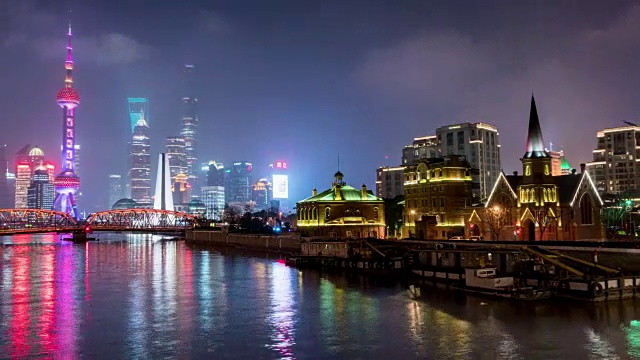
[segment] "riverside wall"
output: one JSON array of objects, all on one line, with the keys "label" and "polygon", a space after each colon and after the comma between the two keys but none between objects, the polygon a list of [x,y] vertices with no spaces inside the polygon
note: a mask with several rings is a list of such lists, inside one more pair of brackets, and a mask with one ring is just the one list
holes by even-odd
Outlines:
[{"label": "riverside wall", "polygon": [[296,236],[289,236],[253,235],[247,234],[227,233],[222,231],[202,230],[194,230],[186,232],[186,239],[187,243],[210,245],[229,246],[254,250],[264,250],[278,252],[286,252],[299,253],[301,249],[301,238]]}]

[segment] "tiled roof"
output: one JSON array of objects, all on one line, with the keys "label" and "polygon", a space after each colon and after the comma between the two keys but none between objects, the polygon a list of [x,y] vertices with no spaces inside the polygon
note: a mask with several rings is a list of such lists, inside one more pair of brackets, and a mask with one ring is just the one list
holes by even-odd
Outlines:
[{"label": "tiled roof", "polygon": [[[383,200],[375,196],[371,190],[367,190],[367,198],[364,200],[362,198],[362,191],[346,185],[340,187],[340,191],[342,200],[341,201],[378,201],[382,202]],[[336,201],[335,196],[335,187],[333,187],[306,199],[299,201],[299,203],[308,202],[329,202]]]}]

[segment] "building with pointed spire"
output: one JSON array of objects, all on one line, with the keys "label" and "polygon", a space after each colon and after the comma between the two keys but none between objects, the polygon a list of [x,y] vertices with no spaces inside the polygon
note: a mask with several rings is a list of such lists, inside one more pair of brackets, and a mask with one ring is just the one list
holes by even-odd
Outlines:
[{"label": "building with pointed spire", "polygon": [[69,23],[68,33],[67,56],[65,63],[65,67],[66,73],[64,87],[58,91],[56,98],[58,105],[62,108],[63,112],[62,127],[62,141],[61,164],[62,172],[56,176],[54,181],[55,185],[56,197],[54,204],[55,210],[70,214],[77,219],[78,213],[76,202],[74,195],[78,192],[80,185],[80,178],[75,174],[76,158],[75,160],[76,143],[75,110],[80,102],[80,96],[78,91],[73,88],[73,83],[72,72],[74,65],[72,54],[71,38],[72,38],[71,24]]},{"label": "building with pointed spire", "polygon": [[386,238],[386,229],[384,213],[384,200],[375,196],[364,184],[359,190],[346,184],[343,173],[339,171],[334,175],[335,179],[331,188],[319,193],[314,187],[312,191],[312,196],[298,202],[296,207],[297,217],[297,227],[303,235],[335,238],[339,239],[356,238]]},{"label": "building with pointed spire", "polygon": [[552,158],[545,148],[535,101],[532,95],[525,154],[521,159],[523,170],[521,176],[516,172],[512,175],[501,174],[484,206],[473,210],[466,222],[465,228],[468,236],[483,236],[488,239],[536,241],[541,240],[599,240],[604,238],[604,231],[600,216],[603,202],[589,173],[584,170],[580,175],[574,172],[568,175],[552,176]]}]

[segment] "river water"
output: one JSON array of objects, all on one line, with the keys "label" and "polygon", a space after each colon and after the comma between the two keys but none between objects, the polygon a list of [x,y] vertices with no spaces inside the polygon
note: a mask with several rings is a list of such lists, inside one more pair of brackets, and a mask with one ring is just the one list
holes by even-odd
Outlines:
[{"label": "river water", "polygon": [[632,301],[606,304],[540,303],[516,303],[457,295],[430,288],[423,288],[423,298],[416,300],[410,298],[402,285],[356,276],[331,275],[293,269],[274,257],[245,255],[233,252],[191,247],[180,241],[165,241],[149,235],[119,235],[80,245],[63,242],[54,235],[22,235],[0,239],[0,358],[50,357],[61,358],[118,359],[204,358],[212,359],[640,359],[640,306]]}]

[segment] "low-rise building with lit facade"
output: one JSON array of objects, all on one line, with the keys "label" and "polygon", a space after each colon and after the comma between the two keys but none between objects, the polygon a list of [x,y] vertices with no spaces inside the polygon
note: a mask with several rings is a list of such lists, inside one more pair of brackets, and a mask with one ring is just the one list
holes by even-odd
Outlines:
[{"label": "low-rise building with lit facade", "polygon": [[319,193],[314,188],[311,197],[298,202],[296,208],[298,229],[303,235],[343,239],[350,238],[385,238],[384,200],[375,196],[364,184],[360,190],[347,185],[343,179],[343,175],[339,170],[335,175],[335,179],[331,188]]},{"label": "low-rise building with lit facade", "polygon": [[455,155],[438,158],[423,159],[415,165],[406,167],[404,174],[404,195],[405,199],[404,216],[404,223],[402,234],[403,238],[416,238],[425,239],[427,234],[420,226],[416,227],[416,222],[428,216],[436,218],[435,229],[430,235],[436,239],[447,239],[453,236],[464,234],[464,219],[473,200],[472,186],[473,182],[471,167],[465,156]]},{"label": "low-rise building with lit facade", "polygon": [[544,147],[535,101],[532,96],[526,151],[522,158],[523,174],[506,175],[502,172],[485,206],[474,210],[467,220],[469,235],[482,235],[489,239],[534,241],[541,240],[600,240],[604,238],[604,229],[600,218],[603,202],[591,177],[586,170],[579,174],[573,173],[566,175],[552,176],[552,158]]}]

